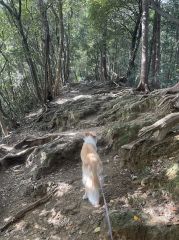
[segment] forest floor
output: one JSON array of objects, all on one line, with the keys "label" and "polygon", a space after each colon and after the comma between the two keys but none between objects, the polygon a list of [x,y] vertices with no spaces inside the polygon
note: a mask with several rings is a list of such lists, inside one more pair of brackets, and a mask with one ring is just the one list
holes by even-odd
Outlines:
[{"label": "forest floor", "polygon": [[[81,200],[84,192],[81,179],[81,162],[79,152],[82,144],[81,140],[79,146],[76,150],[78,155],[73,154],[74,149],[70,150],[70,145],[66,146],[64,142],[59,144],[58,140],[73,144],[76,139],[82,139],[83,132],[90,130],[96,131],[99,141],[98,151],[104,166],[104,190],[110,213],[130,211],[134,213],[130,219],[136,224],[143,222],[141,211],[150,217],[150,226],[156,225],[169,227],[172,225],[178,225],[179,219],[178,203],[165,188],[161,187],[164,176],[164,172],[170,167],[171,163],[168,156],[164,155],[158,157],[154,156],[150,164],[146,165],[142,170],[134,167],[130,168],[125,165],[118,147],[110,147],[111,142],[104,139],[104,133],[113,121],[108,119],[104,121],[103,116],[104,112],[109,110],[107,107],[123,94],[126,96],[132,94],[130,89],[113,88],[97,89],[77,86],[66,91],[63,96],[50,103],[47,111],[43,115],[41,108],[28,114],[22,122],[20,127],[9,136],[2,140],[1,147],[1,161],[8,154],[15,154],[29,147],[25,146],[18,149],[14,147],[19,143],[22,143],[23,139],[33,135],[33,139],[40,139],[49,134],[56,136],[42,144],[35,144],[35,152],[33,148],[31,153],[27,155],[23,164],[17,164],[3,168],[0,172],[0,181],[1,185],[0,192],[0,228],[6,224],[12,217],[16,216],[16,221],[10,223],[0,234],[0,240],[58,240],[88,240],[103,239],[103,232],[101,232],[105,216],[105,212],[103,204],[103,199],[101,199],[101,207],[96,209],[87,201]],[[38,160],[42,161],[44,155],[42,149],[57,149],[60,144],[61,151],[65,151],[64,162],[59,166],[55,161],[55,167],[50,168],[50,172],[44,172],[40,176],[33,171],[35,167],[34,156]],[[62,118],[66,113],[64,109],[70,109],[70,118]],[[171,155],[170,159],[177,159],[179,156],[178,153]],[[123,240],[134,239],[129,236],[123,235]],[[135,239],[156,239],[141,236]],[[33,206],[23,214],[21,210],[26,209],[31,205]],[[158,238],[157,239],[177,240],[177,238]],[[85,112],[81,112],[84,106],[89,108]],[[80,117],[75,115],[75,111],[80,112]],[[28,166],[32,162],[34,163],[31,167]],[[114,239],[121,239],[119,236]],[[28,175],[30,171],[33,175]],[[54,189],[54,192],[48,197]]]}]

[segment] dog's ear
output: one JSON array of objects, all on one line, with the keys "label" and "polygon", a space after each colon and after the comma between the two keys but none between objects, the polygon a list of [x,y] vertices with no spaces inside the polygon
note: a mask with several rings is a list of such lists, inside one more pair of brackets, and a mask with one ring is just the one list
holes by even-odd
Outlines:
[{"label": "dog's ear", "polygon": [[86,137],[90,135],[89,132],[84,132],[84,136]]},{"label": "dog's ear", "polygon": [[93,137],[94,138],[96,138],[96,132],[92,131],[88,133],[90,134],[89,135]]},{"label": "dog's ear", "polygon": [[84,135],[85,137],[90,136],[94,137],[95,139],[96,137],[96,132],[92,131],[88,132],[85,132]]}]

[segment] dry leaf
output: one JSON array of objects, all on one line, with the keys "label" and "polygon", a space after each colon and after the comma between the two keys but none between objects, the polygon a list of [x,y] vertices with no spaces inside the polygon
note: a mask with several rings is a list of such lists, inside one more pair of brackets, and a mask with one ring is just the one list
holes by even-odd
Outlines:
[{"label": "dry leaf", "polygon": [[100,232],[100,227],[96,227],[98,228],[95,228],[94,233],[96,233]]},{"label": "dry leaf", "polygon": [[140,217],[139,217],[135,215],[134,214],[133,220],[136,221],[140,221]]}]

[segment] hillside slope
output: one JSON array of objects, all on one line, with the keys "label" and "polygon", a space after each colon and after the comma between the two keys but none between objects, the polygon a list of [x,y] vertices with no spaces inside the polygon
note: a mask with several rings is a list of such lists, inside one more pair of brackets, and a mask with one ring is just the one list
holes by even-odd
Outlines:
[{"label": "hillside slope", "polygon": [[[81,179],[81,168],[80,151],[82,144],[83,132],[92,130],[97,132],[98,140],[98,150],[104,165],[104,174],[105,178],[104,191],[109,207],[114,239],[141,240],[176,240],[179,235],[179,212],[178,208],[179,186],[179,145],[178,120],[169,126],[162,137],[158,140],[160,129],[152,130],[147,132],[145,127],[151,125],[166,115],[177,111],[175,102],[170,100],[175,99],[175,94],[166,97],[163,91],[158,91],[148,95],[135,94],[131,89],[118,87],[111,85],[77,85],[64,90],[63,96],[50,103],[46,110],[39,109],[28,114],[22,122],[21,127],[2,140],[0,148],[1,163],[0,180],[1,184],[0,195],[0,224],[1,230],[0,239],[5,240],[25,239],[74,240],[80,239],[85,240],[108,239],[107,235],[108,227],[105,222],[105,214],[102,198],[100,209],[95,209],[86,201],[82,200],[83,190]],[[139,136],[138,134],[142,127],[145,131]]]}]

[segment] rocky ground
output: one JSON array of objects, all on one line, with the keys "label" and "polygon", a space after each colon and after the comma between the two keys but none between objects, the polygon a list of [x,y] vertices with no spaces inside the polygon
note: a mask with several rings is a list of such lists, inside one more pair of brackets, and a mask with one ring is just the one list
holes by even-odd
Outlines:
[{"label": "rocky ground", "polygon": [[[104,165],[105,182],[104,187],[105,196],[108,204],[114,239],[133,240],[179,240],[179,210],[178,206],[179,188],[179,161],[178,100],[174,92],[167,95],[167,90],[160,90],[147,95],[138,94],[131,89],[110,84],[106,85],[94,84],[82,85],[76,84],[65,89],[62,96],[49,104],[47,109],[38,109],[28,114],[21,122],[21,126],[1,141],[0,150],[0,180],[1,184],[0,195],[0,239],[13,240],[17,239],[34,240],[47,239],[51,240],[62,239],[75,240],[80,239],[85,240],[108,239],[108,227],[105,220],[105,211],[101,197],[101,207],[97,209],[93,208],[87,201],[82,200],[83,188],[81,180],[81,168],[80,151],[82,144],[83,132],[90,130],[96,131],[98,138],[98,151]],[[166,121],[154,126],[153,124],[158,120],[172,113]]]}]

